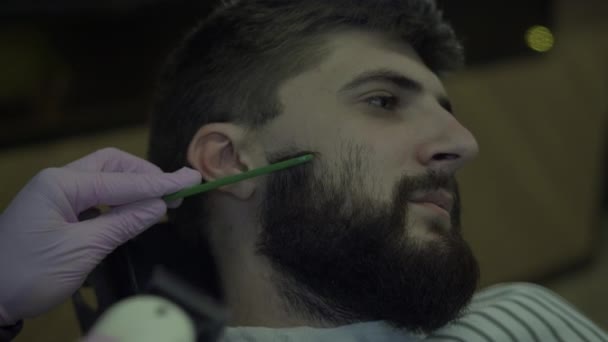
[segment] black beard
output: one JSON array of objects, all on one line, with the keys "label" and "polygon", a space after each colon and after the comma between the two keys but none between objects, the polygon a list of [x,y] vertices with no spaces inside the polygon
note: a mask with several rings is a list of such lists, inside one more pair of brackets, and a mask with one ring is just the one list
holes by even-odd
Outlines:
[{"label": "black beard", "polygon": [[[277,273],[275,283],[287,307],[294,313],[315,321],[340,325],[366,321],[383,320],[394,327],[414,332],[432,332],[458,317],[473,296],[479,276],[478,264],[471,250],[460,234],[460,201],[457,183],[452,176],[431,172],[417,177],[405,177],[396,185],[391,203],[378,203],[359,191],[363,177],[360,160],[345,160],[341,166],[344,174],[332,178],[327,169],[321,171],[323,160],[314,159],[312,163],[279,172],[269,176],[265,197],[260,208],[261,234],[257,243],[258,253],[266,257]],[[444,188],[454,196],[455,201],[451,216],[451,227],[445,230],[440,221],[417,222],[428,225],[430,241],[417,241],[411,235],[411,227],[407,227],[408,203],[414,191],[430,191]]]}]

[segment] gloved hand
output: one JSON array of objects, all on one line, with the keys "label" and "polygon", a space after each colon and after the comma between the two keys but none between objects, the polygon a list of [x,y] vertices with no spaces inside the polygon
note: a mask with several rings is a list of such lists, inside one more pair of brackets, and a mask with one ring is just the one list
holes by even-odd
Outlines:
[{"label": "gloved hand", "polygon": [[[88,275],[103,258],[117,247],[159,221],[165,214],[168,205],[159,197],[202,182],[200,173],[187,167],[173,173],[164,173],[155,165],[116,149],[108,148],[96,152],[60,168],[51,168],[41,171],[24,187],[0,216],[0,326],[10,325],[21,319],[37,316],[70,297],[82,284]],[[98,205],[112,206],[110,211],[91,220],[79,221],[79,213]],[[180,201],[171,203],[172,207],[179,205]]]}]

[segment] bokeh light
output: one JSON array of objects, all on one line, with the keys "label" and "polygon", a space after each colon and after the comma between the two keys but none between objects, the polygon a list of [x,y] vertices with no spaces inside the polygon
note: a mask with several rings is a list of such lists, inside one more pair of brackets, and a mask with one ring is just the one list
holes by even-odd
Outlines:
[{"label": "bokeh light", "polygon": [[528,46],[533,50],[539,52],[546,52],[552,49],[555,43],[554,36],[550,29],[544,26],[537,25],[528,29],[525,35],[525,39]]}]

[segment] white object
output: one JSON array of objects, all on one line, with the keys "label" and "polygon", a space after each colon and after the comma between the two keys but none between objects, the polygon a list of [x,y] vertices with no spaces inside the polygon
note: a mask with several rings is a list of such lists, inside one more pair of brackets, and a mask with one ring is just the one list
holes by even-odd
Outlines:
[{"label": "white object", "polygon": [[103,340],[107,338],[122,342],[142,341],[151,342],[194,342],[196,338],[195,326],[190,318],[184,310],[175,304],[164,298],[151,295],[141,295],[125,299],[112,306],[102,315],[83,341],[90,341]]}]

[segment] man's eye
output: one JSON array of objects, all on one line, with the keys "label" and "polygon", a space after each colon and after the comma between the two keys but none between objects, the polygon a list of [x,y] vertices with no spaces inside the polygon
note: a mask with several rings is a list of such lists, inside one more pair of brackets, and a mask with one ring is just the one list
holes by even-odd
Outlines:
[{"label": "man's eye", "polygon": [[382,108],[387,110],[391,110],[398,106],[398,98],[394,96],[373,96],[366,99],[366,102],[376,106],[380,106]]}]

